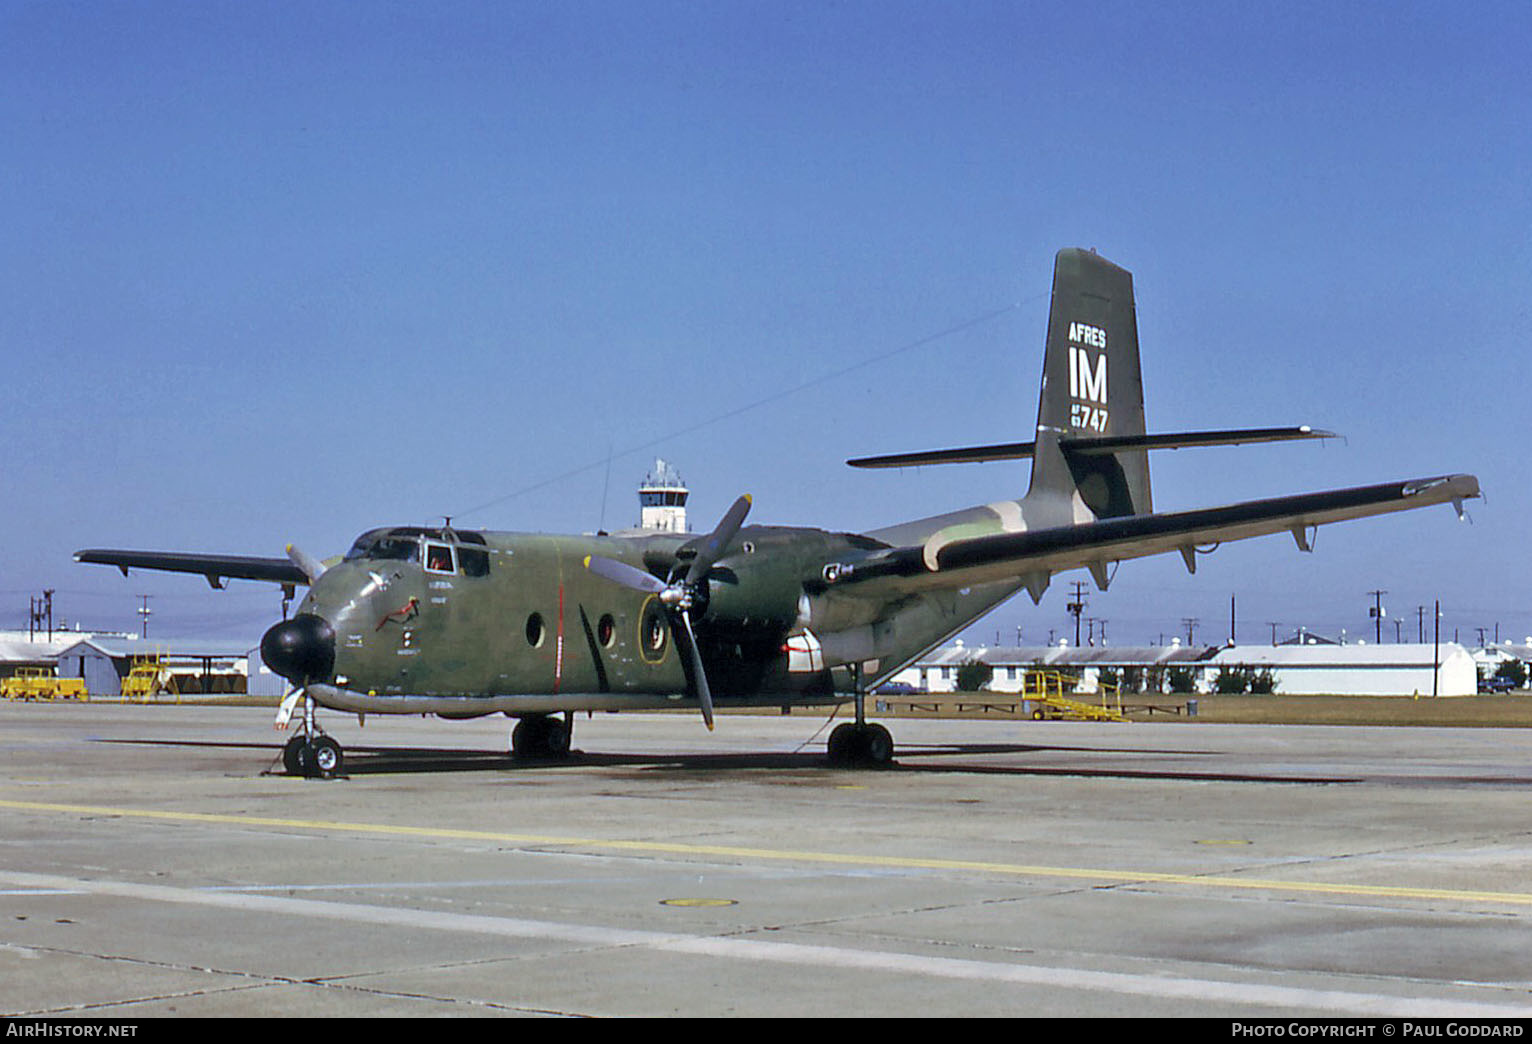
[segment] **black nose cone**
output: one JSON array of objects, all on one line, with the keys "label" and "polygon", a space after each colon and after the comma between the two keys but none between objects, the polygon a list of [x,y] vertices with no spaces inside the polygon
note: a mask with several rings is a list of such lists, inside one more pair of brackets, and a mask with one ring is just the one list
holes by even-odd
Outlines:
[{"label": "black nose cone", "polygon": [[299,614],[270,628],[263,637],[260,649],[263,662],[280,675],[297,685],[329,678],[333,672],[335,651],[334,632],[326,620],[311,614]]}]

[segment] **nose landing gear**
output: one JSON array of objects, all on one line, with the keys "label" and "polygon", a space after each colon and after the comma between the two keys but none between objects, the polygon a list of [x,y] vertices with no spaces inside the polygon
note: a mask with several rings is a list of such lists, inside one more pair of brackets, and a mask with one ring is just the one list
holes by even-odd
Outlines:
[{"label": "nose landing gear", "polygon": [[301,731],[285,744],[282,756],[283,766],[288,774],[308,778],[334,778],[343,774],[344,750],[337,741],[322,732],[315,723],[312,700],[305,689],[297,689],[287,695],[278,711],[275,726],[280,729],[286,728],[297,700],[301,699],[303,704]]}]

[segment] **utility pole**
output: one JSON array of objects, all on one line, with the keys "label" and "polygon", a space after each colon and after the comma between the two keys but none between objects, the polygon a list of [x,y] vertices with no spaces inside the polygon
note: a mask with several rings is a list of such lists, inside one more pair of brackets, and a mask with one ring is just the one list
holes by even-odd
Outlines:
[{"label": "utility pole", "polygon": [[1271,643],[1273,647],[1277,646],[1277,637],[1276,630],[1280,622],[1272,621],[1268,621],[1267,624],[1271,629]]},{"label": "utility pole", "polygon": [[1422,605],[1417,607],[1418,633],[1417,641],[1419,645],[1424,643],[1423,617],[1425,607]]},{"label": "utility pole", "polygon": [[1375,642],[1381,645],[1381,621],[1384,615],[1384,611],[1381,605],[1381,596],[1387,592],[1384,590],[1376,590],[1367,592],[1374,597],[1375,604],[1371,612],[1375,622]]},{"label": "utility pole", "polygon": [[1081,581],[1072,581],[1071,584],[1074,589],[1074,600],[1068,603],[1066,607],[1068,612],[1075,617],[1075,647],[1079,649],[1081,642],[1081,636],[1080,627],[1082,614],[1086,604],[1084,593],[1085,583]]},{"label": "utility pole", "polygon": [[1187,642],[1188,646],[1194,645],[1194,629],[1200,622],[1200,618],[1182,618],[1182,623],[1187,629]]},{"label": "utility pole", "polygon": [[1439,695],[1440,646],[1440,608],[1438,599],[1435,604],[1433,671],[1433,699]]},{"label": "utility pole", "polygon": [[29,641],[34,640],[38,629],[45,625],[49,642],[53,635],[53,626],[52,599],[55,589],[46,589],[41,598],[36,597],[30,598],[29,623]]}]

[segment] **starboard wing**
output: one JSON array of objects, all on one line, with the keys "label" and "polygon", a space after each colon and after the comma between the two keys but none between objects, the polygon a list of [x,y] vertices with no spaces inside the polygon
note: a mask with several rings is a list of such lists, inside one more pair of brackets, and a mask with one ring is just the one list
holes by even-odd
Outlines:
[{"label": "starboard wing", "polygon": [[1037,598],[1053,573],[1075,568],[1101,569],[1113,562],[1179,550],[1192,569],[1199,546],[1291,531],[1302,549],[1309,549],[1307,532],[1316,526],[1445,503],[1461,508],[1462,501],[1480,496],[1478,481],[1473,475],[1453,475],[1330,491],[1293,495],[1183,512],[1110,518],[1087,523],[974,537],[952,541],[932,550],[922,545],[894,548],[827,568],[826,581],[833,586],[867,585],[911,592],[1009,579],[1026,579]]}]

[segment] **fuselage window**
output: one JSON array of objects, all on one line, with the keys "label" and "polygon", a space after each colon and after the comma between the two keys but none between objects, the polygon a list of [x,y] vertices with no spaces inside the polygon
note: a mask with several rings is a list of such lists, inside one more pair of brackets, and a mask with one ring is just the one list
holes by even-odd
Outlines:
[{"label": "fuselage window", "polygon": [[428,572],[449,573],[455,572],[452,549],[449,545],[428,544],[426,546],[426,554],[425,567]]}]

